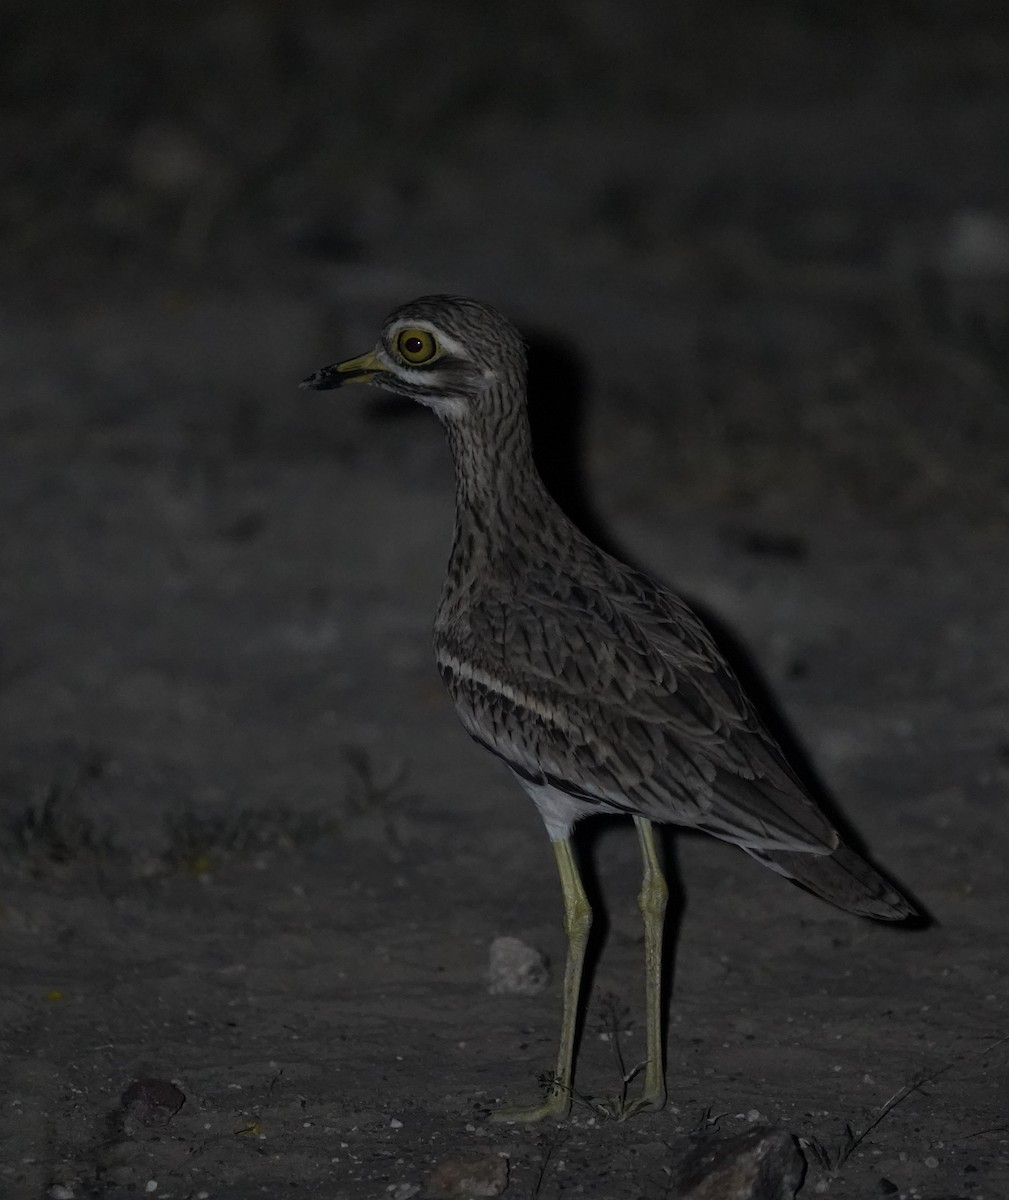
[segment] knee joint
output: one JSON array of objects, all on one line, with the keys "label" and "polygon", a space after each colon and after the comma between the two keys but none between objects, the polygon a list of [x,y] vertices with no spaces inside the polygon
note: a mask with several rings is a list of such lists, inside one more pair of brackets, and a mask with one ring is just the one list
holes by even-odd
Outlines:
[{"label": "knee joint", "polygon": [[638,898],[638,905],[641,912],[646,915],[662,915],[666,907],[668,896],[668,889],[664,878],[660,874],[647,876]]},{"label": "knee joint", "polygon": [[565,911],[564,925],[567,936],[571,939],[587,936],[592,924],[592,910],[587,900],[581,900],[573,904]]}]

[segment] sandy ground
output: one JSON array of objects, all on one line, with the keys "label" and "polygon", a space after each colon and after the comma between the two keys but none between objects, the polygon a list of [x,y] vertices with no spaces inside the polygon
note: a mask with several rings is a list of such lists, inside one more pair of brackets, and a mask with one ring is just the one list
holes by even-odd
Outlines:
[{"label": "sandy ground", "polygon": [[[0,325],[0,964],[2,1197],[422,1197],[440,1164],[505,1155],[508,1197],[671,1197],[689,1137],[772,1125],[799,1137],[809,1165],[803,1195],[998,1200],[1009,1194],[1005,866],[1009,744],[1009,415],[1005,334],[1009,304],[1009,47],[983,5],[860,8],[714,5],[659,18],[646,6],[566,5],[480,19],[468,7],[387,5],[377,13],[309,3],[211,5],[140,23],[101,5],[90,31],[70,6],[41,28],[26,5],[7,5],[4,236],[11,277]],[[668,1109],[621,1124],[599,1113],[643,1051],[635,840],[621,822],[586,824],[582,844],[602,914],[572,1119],[549,1128],[495,1126],[486,1114],[504,1099],[532,1098],[554,1056],[564,935],[550,849],[532,805],[458,727],[430,659],[429,632],[451,533],[451,465],[436,422],[365,391],[318,397],[295,386],[312,369],[370,346],[386,310],[439,289],[475,294],[509,311],[532,339],[537,426],[550,482],[610,545],[684,591],[731,634],[854,831],[936,919],[926,930],[884,928],[835,912],[710,839],[668,837],[673,896]],[[552,983],[535,997],[490,994],[486,975],[492,939],[517,936],[550,957]]]}]

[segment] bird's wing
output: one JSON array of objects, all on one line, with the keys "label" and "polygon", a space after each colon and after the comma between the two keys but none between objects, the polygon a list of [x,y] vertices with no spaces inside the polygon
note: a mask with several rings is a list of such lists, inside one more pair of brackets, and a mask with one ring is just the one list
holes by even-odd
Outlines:
[{"label": "bird's wing", "polygon": [[700,621],[684,603],[645,576],[601,557],[588,570],[535,569],[498,585],[489,580],[469,608],[463,634],[443,637],[437,651],[442,672],[467,731],[531,782],[545,782],[581,799],[700,829],[747,848],[831,852],[839,837],[800,785]]}]

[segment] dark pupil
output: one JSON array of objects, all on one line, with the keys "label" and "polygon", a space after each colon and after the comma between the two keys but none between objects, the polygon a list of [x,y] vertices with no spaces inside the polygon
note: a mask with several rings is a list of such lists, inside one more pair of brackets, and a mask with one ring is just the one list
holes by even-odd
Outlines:
[{"label": "dark pupil", "polygon": [[421,353],[424,348],[424,343],[420,338],[416,337],[406,339],[405,346],[408,353],[415,354]]}]

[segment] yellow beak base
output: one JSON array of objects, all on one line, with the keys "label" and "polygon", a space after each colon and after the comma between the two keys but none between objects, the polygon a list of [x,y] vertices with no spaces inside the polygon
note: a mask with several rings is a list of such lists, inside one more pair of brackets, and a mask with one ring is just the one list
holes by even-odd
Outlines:
[{"label": "yellow beak base", "polygon": [[301,382],[301,388],[312,390],[329,390],[353,383],[368,383],[378,374],[386,372],[386,368],[373,350],[360,356],[322,368]]}]

